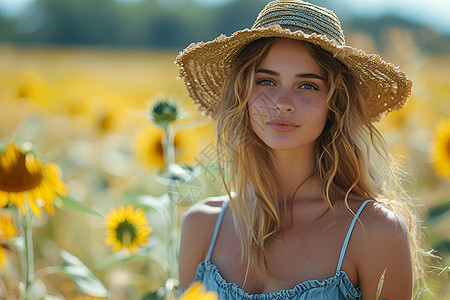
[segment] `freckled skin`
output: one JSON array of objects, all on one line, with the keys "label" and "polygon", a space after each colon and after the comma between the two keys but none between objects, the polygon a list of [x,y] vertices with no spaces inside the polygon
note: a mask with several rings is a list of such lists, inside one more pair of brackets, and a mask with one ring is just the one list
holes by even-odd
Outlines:
[{"label": "freckled skin", "polygon": [[[325,99],[328,91],[328,87],[324,79],[325,73],[309,53],[304,45],[300,42],[286,39],[275,42],[256,72],[256,82],[249,101],[249,109],[252,126],[258,136],[272,149],[292,149],[306,147],[314,147],[314,142],[323,130],[327,118],[328,108]],[[300,125],[296,130],[289,132],[278,132],[266,124],[271,120],[276,118],[289,119]],[[321,78],[314,77],[307,74],[316,75]]]}]

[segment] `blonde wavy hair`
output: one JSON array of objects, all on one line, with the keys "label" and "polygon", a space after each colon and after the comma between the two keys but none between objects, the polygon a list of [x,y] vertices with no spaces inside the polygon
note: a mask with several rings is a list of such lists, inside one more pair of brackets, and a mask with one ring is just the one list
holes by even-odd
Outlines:
[{"label": "blonde wavy hair", "polygon": [[[329,110],[328,120],[323,131],[316,142],[314,174],[321,184],[322,199],[337,216],[332,199],[336,197],[343,198],[347,209],[353,213],[348,204],[349,196],[356,197],[362,200],[371,199],[383,204],[402,218],[408,225],[410,233],[411,250],[414,266],[414,278],[419,281],[425,277],[420,248],[418,227],[411,201],[400,184],[399,176],[388,152],[385,141],[366,113],[364,105],[364,91],[357,79],[343,64],[333,58],[331,54],[308,42],[304,42],[310,54],[325,71],[329,92],[326,98]],[[273,201],[285,196],[278,190],[273,173],[275,169],[268,147],[255,133],[252,128],[247,104],[254,86],[256,70],[266,56],[270,48],[278,38],[264,38],[252,42],[241,52],[235,61],[222,89],[221,100],[217,115],[217,145],[218,161],[226,189],[230,196],[232,209],[235,220],[241,215],[247,226],[247,232],[243,232],[239,226],[235,225],[240,237],[244,251],[242,258],[246,258],[248,270],[251,264],[266,275],[273,278],[268,268],[265,254],[266,244],[280,231],[286,208],[279,205],[280,201]],[[255,250],[255,258],[251,257]],[[235,194],[231,198],[232,190]]]}]

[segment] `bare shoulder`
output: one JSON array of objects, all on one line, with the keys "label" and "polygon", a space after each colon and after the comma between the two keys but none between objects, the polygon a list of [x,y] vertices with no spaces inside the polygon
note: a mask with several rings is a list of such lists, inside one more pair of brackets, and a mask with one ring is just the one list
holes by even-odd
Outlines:
[{"label": "bare shoulder", "polygon": [[[356,222],[354,231],[353,233],[359,241],[361,259],[366,261],[369,257],[374,259],[384,257],[380,254],[384,253],[389,254],[389,257],[394,257],[395,253],[409,251],[410,236],[409,235],[409,227],[403,218],[398,214],[387,208],[382,204],[375,201],[371,201],[364,208],[359,217],[359,221]],[[362,204],[358,204],[357,209]]]},{"label": "bare shoulder", "polygon": [[219,213],[220,213],[222,205],[224,201],[223,197],[210,197],[193,205],[187,210],[182,219],[181,230],[182,228],[182,238],[187,239],[190,241],[195,241],[196,247],[200,249],[203,254],[205,254],[213,233],[214,227]]},{"label": "bare shoulder", "polygon": [[211,241],[215,225],[223,203],[225,198],[223,197],[211,197],[213,198],[208,198],[195,204],[187,210],[183,217],[181,227],[181,237],[179,255],[179,268],[180,288],[183,289],[187,287],[194,279],[197,267],[205,258]]},{"label": "bare shoulder", "polygon": [[384,275],[384,283],[381,298],[392,299],[411,299],[412,287],[412,263],[410,249],[410,239],[408,225],[399,215],[379,203],[372,200],[364,209],[360,216],[361,226],[355,227],[355,234],[359,238],[361,249],[357,264],[360,287],[363,294],[370,295],[369,299],[375,298],[377,287],[383,273]]},{"label": "bare shoulder", "polygon": [[[397,214],[393,211],[387,208],[382,204],[375,201],[370,201],[365,206],[361,212],[356,222],[352,235],[357,237],[360,241],[375,243],[381,241],[386,242],[390,239],[409,239],[409,231],[407,223]],[[362,206],[363,202],[360,200],[349,201],[350,213],[343,201],[335,206],[339,216],[342,216],[345,222],[350,222],[356,213]]]},{"label": "bare shoulder", "polygon": [[360,216],[361,221],[367,234],[368,242],[373,243],[383,242],[384,243],[391,241],[392,242],[398,240],[409,240],[409,229],[407,224],[403,218],[393,211],[387,208],[382,204],[372,201],[367,204]]},{"label": "bare shoulder", "polygon": [[221,210],[222,205],[224,201],[224,197],[209,197],[191,206],[185,213],[182,220],[182,227],[204,227],[209,228],[205,225],[212,225],[209,223],[216,221],[217,217]]}]

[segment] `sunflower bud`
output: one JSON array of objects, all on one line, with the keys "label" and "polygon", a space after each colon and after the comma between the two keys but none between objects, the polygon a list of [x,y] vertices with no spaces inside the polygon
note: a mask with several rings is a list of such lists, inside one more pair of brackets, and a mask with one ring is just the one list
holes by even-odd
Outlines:
[{"label": "sunflower bud", "polygon": [[157,125],[165,129],[167,129],[169,123],[174,121],[177,119],[178,113],[177,105],[173,102],[171,102],[167,100],[161,100],[163,101],[158,101],[153,107],[149,115],[150,115],[151,120]]}]

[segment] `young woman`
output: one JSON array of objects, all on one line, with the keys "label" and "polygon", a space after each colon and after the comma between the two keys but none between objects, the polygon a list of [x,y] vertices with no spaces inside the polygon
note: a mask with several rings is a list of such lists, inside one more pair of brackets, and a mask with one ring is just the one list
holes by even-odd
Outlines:
[{"label": "young woman", "polygon": [[403,107],[411,91],[412,83],[403,72],[374,55],[344,45],[344,36],[338,19],[332,11],[301,1],[272,1],[261,12],[252,28],[239,31],[229,37],[221,36],[210,42],[191,45],[176,57],[180,72],[191,95],[204,111],[217,121],[218,160],[228,195],[204,200],[190,208],[183,220],[179,264],[180,290],[186,289],[193,281],[201,281],[207,289],[216,291],[220,299],[370,299],[383,298],[393,300],[412,299],[413,276],[421,276],[413,215],[403,203],[405,196],[398,184],[382,137],[373,124],[389,111]]}]

